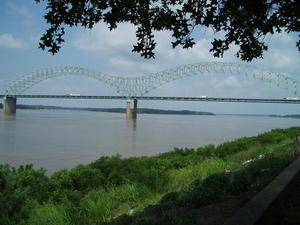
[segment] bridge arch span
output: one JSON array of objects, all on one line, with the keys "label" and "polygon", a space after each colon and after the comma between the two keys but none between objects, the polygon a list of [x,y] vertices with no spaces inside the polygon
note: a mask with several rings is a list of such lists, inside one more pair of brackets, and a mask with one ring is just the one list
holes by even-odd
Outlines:
[{"label": "bridge arch span", "polygon": [[271,84],[283,89],[287,89],[296,96],[300,96],[300,81],[294,79],[286,74],[274,72],[269,70],[253,66],[243,64],[235,63],[213,62],[202,62],[204,63],[199,63],[184,65],[175,68],[162,71],[148,76],[151,84],[146,88],[145,93],[157,88],[162,85],[188,76],[198,75],[217,74],[223,73],[224,74],[230,74],[243,76],[252,79],[260,80]]},{"label": "bridge arch span", "polygon": [[22,94],[27,90],[36,85],[46,80],[53,78],[70,75],[76,75],[91,78],[103,82],[112,87],[118,89],[118,84],[124,79],[123,77],[113,76],[106,73],[94,71],[89,69],[79,67],[71,66],[59,66],[55,67],[47,68],[37,70],[23,76],[13,81],[5,87],[5,91],[7,95]]},{"label": "bridge arch span", "polygon": [[151,91],[165,84],[188,76],[220,73],[240,75],[250,78],[261,80],[272,84],[284,89],[291,91],[296,96],[300,96],[300,81],[294,79],[284,74],[274,72],[256,67],[243,64],[234,63],[212,62],[205,62],[199,63],[178,66],[178,67],[151,74],[146,76],[128,77],[114,76],[106,73],[94,71],[89,69],[77,67],[69,66],[54,67],[38,70],[21,77],[18,79],[10,83],[6,88],[6,94],[8,95],[21,94],[33,86],[46,80],[56,77],[68,75],[77,75],[91,78],[105,83],[116,90],[119,94],[130,97],[138,96],[142,96]]}]

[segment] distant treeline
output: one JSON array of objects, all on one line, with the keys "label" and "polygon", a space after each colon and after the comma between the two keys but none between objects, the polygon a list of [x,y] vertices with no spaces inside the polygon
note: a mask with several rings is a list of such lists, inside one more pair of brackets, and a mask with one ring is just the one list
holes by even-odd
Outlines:
[{"label": "distant treeline", "polygon": [[300,115],[298,114],[292,114],[288,115],[270,115],[268,116],[273,117],[288,118],[300,118]]},{"label": "distant treeline", "polygon": [[[52,110],[76,110],[87,111],[102,112],[121,113],[125,113],[127,109],[123,108],[92,108],[70,107],[51,106],[39,105],[28,105],[18,104],[17,109],[43,110],[45,109]],[[138,108],[138,114],[163,114],[184,115],[216,115],[215,113],[209,112],[204,112],[185,110],[164,110],[160,109],[142,108]],[[286,118],[295,118],[300,119],[300,114],[279,115],[273,114],[269,115],[257,114],[218,114],[221,115],[246,116],[265,116],[269,117]],[[1,102],[0,105],[0,109],[3,108],[3,104]]]},{"label": "distant treeline", "polygon": [[[87,111],[102,112],[121,113],[125,113],[126,109],[124,108],[91,108],[71,107],[50,106],[38,105],[25,105],[19,104],[18,106],[17,104],[17,109],[23,109],[40,110],[44,109],[57,110],[82,110]],[[208,112],[203,112],[184,110],[169,110],[155,109],[143,108],[139,108],[138,110],[138,114],[162,114],[191,115],[215,115],[214,113]],[[0,104],[0,108],[2,108],[3,107],[1,103]]]}]

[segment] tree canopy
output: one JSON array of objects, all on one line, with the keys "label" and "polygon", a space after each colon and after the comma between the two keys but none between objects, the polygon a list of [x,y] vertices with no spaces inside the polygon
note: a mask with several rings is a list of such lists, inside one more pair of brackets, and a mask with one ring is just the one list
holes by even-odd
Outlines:
[{"label": "tree canopy", "polygon": [[[92,29],[96,23],[102,22],[106,23],[109,30],[116,29],[119,23],[128,22],[135,25],[137,42],[133,47],[132,51],[140,53],[145,58],[154,58],[156,42],[153,32],[167,30],[171,32],[173,38],[172,45],[174,48],[180,45],[184,48],[190,48],[195,44],[195,40],[192,34],[196,27],[201,26],[212,28],[215,33],[222,32],[222,38],[216,38],[211,42],[212,46],[210,50],[215,57],[222,57],[225,51],[229,49],[232,44],[239,46],[236,56],[246,61],[251,61],[252,59],[262,57],[264,52],[268,49],[265,39],[266,35],[284,31],[288,33],[300,31],[300,23],[299,0],[106,0],[35,0],[37,3],[43,1],[47,3],[47,10],[44,17],[47,22],[50,26],[41,38],[39,48],[46,49],[53,54],[57,53],[64,41],[63,37],[65,33],[65,26],[82,26],[86,28]],[[298,41],[296,46],[300,52],[300,41]]]}]

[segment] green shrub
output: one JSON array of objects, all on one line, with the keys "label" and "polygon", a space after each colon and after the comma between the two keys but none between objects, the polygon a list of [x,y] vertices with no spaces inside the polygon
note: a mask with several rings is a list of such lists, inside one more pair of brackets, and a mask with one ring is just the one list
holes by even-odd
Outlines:
[{"label": "green shrub", "polygon": [[140,183],[148,187],[151,191],[156,192],[160,192],[165,191],[169,180],[169,178],[166,172],[158,169],[152,168],[146,169],[144,168],[132,176],[135,176],[133,177],[129,176],[128,179],[134,182]]},{"label": "green shrub", "polygon": [[69,172],[67,169],[63,169],[53,173],[51,176],[49,180],[49,185],[52,189],[51,191],[55,190],[56,189],[72,189],[73,187],[73,183]]},{"label": "green shrub", "polygon": [[11,168],[7,165],[0,165],[0,182],[1,186],[0,199],[0,217],[4,224],[14,224],[23,219],[28,217],[28,210],[23,209],[25,203],[31,199],[35,199],[40,202],[48,198],[48,194],[47,185],[48,179],[45,175],[44,169],[34,170],[31,165],[21,166],[17,169],[15,168]]},{"label": "green shrub", "polygon": [[51,203],[46,203],[42,205],[37,206],[39,207],[34,208],[30,216],[27,224],[30,225],[70,225],[72,224],[69,218],[63,205],[54,205]]},{"label": "green shrub", "polygon": [[82,199],[80,204],[82,219],[86,224],[99,224],[101,223],[110,221],[116,213],[118,207],[118,203],[115,199],[111,198],[111,195],[103,190],[91,190],[86,197]]},{"label": "green shrub", "polygon": [[277,144],[283,141],[287,138],[284,131],[281,129],[276,129],[269,132],[265,133],[258,136],[257,137],[259,143],[263,145],[272,144]]},{"label": "green shrub", "polygon": [[151,194],[150,190],[144,185],[138,184],[126,184],[119,187],[111,188],[109,192],[109,194],[114,200],[118,202],[118,204],[124,204],[134,205],[134,203],[144,201],[142,200],[150,196]]},{"label": "green shrub", "polygon": [[215,146],[211,144],[208,145],[203,147],[198,148],[196,152],[197,154],[202,156],[205,157],[214,157],[215,155]]},{"label": "green shrub", "polygon": [[229,142],[226,142],[217,146],[215,151],[215,155],[219,157],[224,158],[229,155],[238,152],[243,151],[249,148],[250,144],[252,141],[252,139],[250,138],[242,138],[237,140]]},{"label": "green shrub", "polygon": [[70,170],[69,175],[71,177],[73,186],[75,190],[79,190],[84,192],[93,188],[97,188],[101,187],[105,184],[105,180],[104,177],[99,169],[93,168],[87,165],[88,166],[80,165],[74,168],[75,169]]},{"label": "green shrub", "polygon": [[170,181],[168,187],[169,190],[179,190],[185,187],[195,180],[202,180],[206,178],[207,176],[224,171],[226,167],[226,165],[222,159],[214,158],[210,157],[205,160],[201,163],[200,163],[180,169],[176,170],[173,170],[169,172],[169,179]]},{"label": "green shrub", "polygon": [[99,188],[104,186],[105,180],[103,176],[99,170],[92,168],[88,165],[84,166],[80,165],[69,171],[65,169],[56,172],[50,177],[49,182],[49,188],[50,192],[49,196],[51,200],[58,203],[62,201],[66,198],[73,202],[78,202],[81,197],[83,192],[84,193],[94,188]]},{"label": "green shrub", "polygon": [[209,188],[213,190],[217,193],[222,194],[226,192],[228,187],[230,183],[230,179],[228,174],[224,173],[217,173],[219,174],[214,174],[209,176],[204,180],[202,184],[204,188]]},{"label": "green shrub", "polygon": [[151,195],[150,191],[145,186],[138,184],[127,184],[117,187],[111,187],[106,191],[101,189],[99,190],[94,190],[90,191],[86,197],[81,200],[80,207],[82,209],[83,221],[93,224],[93,223],[97,224],[99,223],[108,222],[114,217],[118,214],[123,213],[128,213],[128,211],[136,206],[146,198]]},{"label": "green shrub", "polygon": [[164,206],[174,206],[172,207],[180,205],[178,200],[179,194],[179,192],[171,192],[166,194],[160,199],[160,201],[158,203],[159,205]]},{"label": "green shrub", "polygon": [[247,191],[251,189],[251,185],[254,183],[255,179],[255,177],[251,176],[251,175],[248,171],[242,170],[237,172],[233,175],[233,179],[229,187],[229,191],[233,194],[235,194]]}]

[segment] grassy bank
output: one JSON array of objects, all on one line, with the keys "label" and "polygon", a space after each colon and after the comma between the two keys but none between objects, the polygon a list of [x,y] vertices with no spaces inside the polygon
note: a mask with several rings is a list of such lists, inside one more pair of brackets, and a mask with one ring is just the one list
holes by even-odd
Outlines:
[{"label": "grassy bank", "polygon": [[186,224],[208,224],[208,214],[218,214],[215,218],[221,221],[235,209],[239,207],[265,186],[287,166],[298,154],[299,145],[297,139],[300,134],[300,126],[287,129],[278,129],[253,137],[246,137],[216,146],[210,145],[196,149],[176,149],[170,152],[151,157],[134,157],[123,159],[118,155],[110,157],[102,157],[87,165],[80,165],[70,170],[61,170],[48,177],[43,169],[35,170],[29,165],[11,169],[8,165],[0,165],[0,224],[7,225],[17,224],[42,225],[77,225],[112,224],[117,225],[136,224],[151,225]]}]

